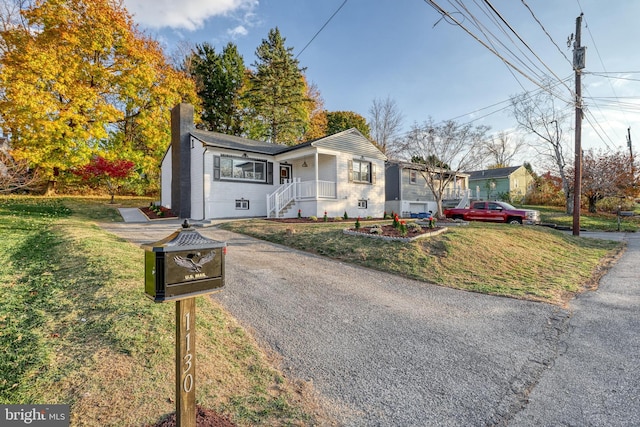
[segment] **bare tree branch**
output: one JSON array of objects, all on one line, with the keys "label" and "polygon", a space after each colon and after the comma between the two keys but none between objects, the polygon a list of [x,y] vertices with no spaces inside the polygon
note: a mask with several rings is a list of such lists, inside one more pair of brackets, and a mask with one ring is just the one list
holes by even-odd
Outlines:
[{"label": "bare tree branch", "polygon": [[569,115],[556,105],[556,98],[547,91],[540,91],[533,94],[528,93],[512,97],[511,102],[514,115],[521,129],[532,134],[536,137],[535,141],[530,142],[531,146],[550,169],[555,170],[561,178],[565,198],[567,214],[572,212],[572,196],[570,179],[567,173],[567,167],[572,165],[567,163],[565,153],[569,151],[566,139],[562,131],[571,127],[566,123]]},{"label": "bare tree branch", "polygon": [[403,116],[400,112],[395,101],[388,97],[384,100],[375,98],[369,110],[370,120],[371,136],[373,140],[383,152],[391,154],[391,147],[397,140],[399,136],[398,134],[403,120]]},{"label": "bare tree branch", "polygon": [[410,132],[404,139],[401,146],[403,153],[422,166],[421,173],[434,196],[438,207],[438,216],[442,218],[442,200],[445,192],[458,177],[461,172],[472,170],[476,169],[481,163],[480,147],[489,129],[486,125],[474,127],[470,124],[459,124],[453,121],[449,121],[439,124],[434,123],[432,118],[420,125],[414,124]]}]

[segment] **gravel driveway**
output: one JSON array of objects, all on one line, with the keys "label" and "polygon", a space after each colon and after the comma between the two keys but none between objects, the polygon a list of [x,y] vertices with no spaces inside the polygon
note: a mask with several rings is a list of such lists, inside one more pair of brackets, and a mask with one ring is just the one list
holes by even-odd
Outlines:
[{"label": "gravel driveway", "polygon": [[[616,294],[600,301],[601,291],[582,296],[567,310],[549,305],[452,290],[349,265],[213,228],[202,228],[202,235],[228,242],[226,288],[215,296],[261,343],[281,356],[282,369],[288,377],[309,381],[325,400],[330,414],[343,426],[622,425],[638,425],[640,421],[638,355],[638,275],[619,280],[635,284],[625,295]],[[163,228],[135,224],[104,227],[137,243],[155,241],[175,230],[175,225]],[[639,265],[640,242],[636,239],[625,257]],[[603,327],[603,322],[612,327],[594,334],[592,328]],[[616,332],[624,332],[624,343],[614,338]],[[600,357],[606,349],[612,357]]]}]

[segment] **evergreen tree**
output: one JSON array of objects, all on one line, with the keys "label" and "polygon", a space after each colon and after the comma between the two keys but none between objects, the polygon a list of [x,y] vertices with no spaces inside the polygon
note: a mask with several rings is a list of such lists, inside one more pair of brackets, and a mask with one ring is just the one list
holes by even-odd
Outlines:
[{"label": "evergreen tree", "polygon": [[349,111],[339,111],[335,112],[326,112],[327,120],[327,134],[331,135],[348,129],[355,128],[361,132],[366,137],[370,139],[370,128],[365,118],[357,113]]},{"label": "evergreen tree", "polygon": [[196,82],[197,90],[202,103],[202,111],[201,116],[203,125],[207,130],[236,135],[242,135],[242,112],[240,104],[240,95],[243,83],[245,70],[244,61],[234,44],[230,43],[225,46],[221,54],[216,54],[214,47],[206,42],[197,46],[189,61],[190,72]]},{"label": "evergreen tree", "polygon": [[309,122],[309,100],[306,96],[306,87],[303,73],[304,69],[299,67],[299,62],[293,57],[292,48],[285,47],[285,41],[277,27],[269,31],[268,38],[264,39],[256,51],[257,60],[253,65],[256,71],[249,76],[249,84],[245,96],[246,105],[252,115],[251,119],[247,121],[247,132],[250,137],[269,141],[273,143],[284,143],[292,146],[304,135]]}]

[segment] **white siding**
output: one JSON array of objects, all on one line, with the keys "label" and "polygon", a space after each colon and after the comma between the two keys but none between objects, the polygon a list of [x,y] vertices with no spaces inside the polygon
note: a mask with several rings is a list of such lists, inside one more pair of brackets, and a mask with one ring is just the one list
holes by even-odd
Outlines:
[{"label": "white siding", "polygon": [[[239,153],[231,151],[215,150],[210,148],[206,151],[204,164],[203,181],[204,200],[206,212],[206,218],[260,217],[266,217],[266,196],[274,191],[279,185],[278,172],[279,163],[274,163],[274,184],[268,184],[226,181],[219,181],[213,180],[213,158],[222,154],[235,155]],[[236,209],[236,201],[242,199],[249,201],[249,210]],[[256,155],[251,158],[273,162],[273,158],[269,156]]]},{"label": "white siding", "polygon": [[[385,209],[385,190],[384,161],[365,157],[364,161],[371,162],[372,166],[375,170],[376,177],[375,183],[369,184],[349,182],[349,171],[348,164],[350,160],[361,160],[360,156],[356,156],[346,153],[340,153],[336,159],[338,190],[337,192],[338,200],[337,206],[332,209],[336,216],[342,216],[346,210],[349,218],[364,217],[382,217]],[[358,200],[367,200],[367,208],[363,209],[358,207]]]},{"label": "white siding", "polygon": [[191,218],[193,219],[200,220],[205,219],[204,200],[205,199],[203,177],[204,172],[203,167],[203,157],[204,149],[202,143],[191,136],[191,148],[190,152],[191,172]]},{"label": "white siding", "polygon": [[167,152],[162,161],[161,168],[161,205],[171,209],[171,189],[172,179],[171,150],[170,146]]}]

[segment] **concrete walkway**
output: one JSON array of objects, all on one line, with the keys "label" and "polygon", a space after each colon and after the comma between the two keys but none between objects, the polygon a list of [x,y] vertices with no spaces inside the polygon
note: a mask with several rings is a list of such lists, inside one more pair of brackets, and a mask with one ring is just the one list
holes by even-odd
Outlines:
[{"label": "concrete walkway", "polygon": [[[495,425],[520,426],[640,426],[640,281],[640,234],[580,233],[584,236],[628,241],[628,249],[615,266],[602,278],[599,290],[581,295],[566,310],[553,306],[448,289],[342,263],[210,227],[199,230],[206,237],[227,241],[227,287],[215,296],[265,347],[281,356],[281,368],[287,376],[309,382],[318,391],[340,426],[472,426]],[[180,220],[102,225],[106,229],[137,244],[159,240],[179,228]]]}]

